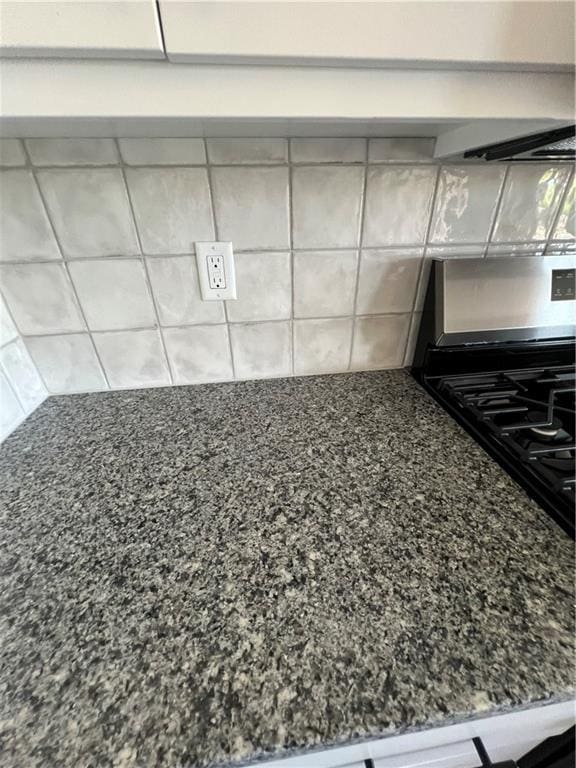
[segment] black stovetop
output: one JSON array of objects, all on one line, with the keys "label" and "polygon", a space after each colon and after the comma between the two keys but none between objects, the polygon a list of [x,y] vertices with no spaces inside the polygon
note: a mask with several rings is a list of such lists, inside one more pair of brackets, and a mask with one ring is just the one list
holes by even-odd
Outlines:
[{"label": "black stovetop", "polygon": [[533,344],[520,346],[500,345],[484,346],[478,349],[431,350],[427,357],[429,364],[419,371],[417,377],[435,397],[551,515],[567,532],[574,536],[574,508],[576,497],[575,387],[574,348],[572,340],[559,344]]}]

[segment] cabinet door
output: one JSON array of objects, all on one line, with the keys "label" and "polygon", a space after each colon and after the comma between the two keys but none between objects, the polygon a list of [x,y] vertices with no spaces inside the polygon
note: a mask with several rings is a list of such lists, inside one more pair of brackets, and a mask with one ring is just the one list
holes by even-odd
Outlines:
[{"label": "cabinet door", "polygon": [[0,57],[49,57],[150,59],[165,58],[156,3],[152,0],[139,0],[135,3],[122,0],[77,0],[70,2],[56,0],[40,2],[33,1],[27,2],[9,0],[1,2],[2,27],[0,33]]},{"label": "cabinet door", "polygon": [[570,2],[516,2],[512,0],[493,2],[450,0],[435,2],[430,0],[385,2],[212,2],[188,0],[159,0],[168,59],[179,62],[266,64],[290,64],[318,66],[481,69],[573,71],[574,11]]},{"label": "cabinet door", "polygon": [[374,768],[476,768],[480,762],[478,755],[471,740],[468,740],[452,744],[388,757],[373,759]]}]

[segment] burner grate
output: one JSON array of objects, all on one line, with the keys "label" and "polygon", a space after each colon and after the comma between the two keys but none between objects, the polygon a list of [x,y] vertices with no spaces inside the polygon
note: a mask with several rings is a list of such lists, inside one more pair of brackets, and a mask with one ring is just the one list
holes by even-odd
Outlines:
[{"label": "burner grate", "polygon": [[469,419],[504,447],[511,461],[521,462],[527,471],[534,473],[551,489],[574,500],[576,485],[576,445],[574,432],[576,380],[573,368],[560,368],[516,371],[440,378],[437,390],[453,401]]}]

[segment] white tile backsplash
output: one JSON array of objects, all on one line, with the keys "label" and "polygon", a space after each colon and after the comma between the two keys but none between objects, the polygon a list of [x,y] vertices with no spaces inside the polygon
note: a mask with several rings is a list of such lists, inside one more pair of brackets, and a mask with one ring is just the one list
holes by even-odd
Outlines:
[{"label": "white tile backsplash", "polygon": [[230,325],[234,364],[237,377],[243,379],[288,375],[290,371],[290,324],[286,322],[263,322],[244,325]]},{"label": "white tile backsplash", "polygon": [[13,341],[0,349],[0,364],[25,412],[30,413],[46,398],[47,392],[35,366],[30,357],[23,341],[19,338]]},{"label": "white tile backsplash", "polygon": [[9,170],[0,172],[0,260],[31,261],[60,259],[60,253],[55,239],[32,173],[25,170]]},{"label": "white tile backsplash", "polygon": [[232,241],[236,250],[285,248],[290,246],[289,211],[288,169],[283,167],[267,168],[249,168],[220,167],[212,169],[212,181],[214,200],[214,208],[219,240]]},{"label": "white tile backsplash", "polygon": [[26,345],[38,370],[51,394],[102,390],[108,388],[96,355],[92,340],[88,333],[36,337],[30,337],[26,339]]},{"label": "white tile backsplash", "polygon": [[0,284],[4,297],[19,330],[24,335],[44,334],[84,330],[84,323],[75,299],[72,285],[62,264],[42,264],[20,264],[0,265]]},{"label": "white tile backsplash", "polygon": [[155,324],[155,315],[152,300],[147,286],[145,271],[141,260],[134,259],[94,260],[77,261],[70,263],[69,270],[89,328],[95,330],[126,329],[151,326]]},{"label": "white tile backsplash", "polygon": [[358,258],[356,250],[348,251],[322,251],[300,252],[294,254],[294,316],[299,318],[312,317],[323,317],[349,315],[353,313]]},{"label": "white tile backsplash", "polygon": [[292,138],[290,142],[291,162],[296,163],[335,163],[339,162],[346,163],[364,162],[366,158],[366,139],[350,138]]},{"label": "white tile backsplash", "polygon": [[419,275],[424,249],[406,249],[404,250],[364,250],[361,255],[356,310],[358,315],[396,313],[408,313],[412,311],[415,299]]},{"label": "white tile backsplash", "polygon": [[486,257],[499,256],[539,256],[543,255],[546,247],[546,242],[536,242],[532,243],[492,243],[487,246],[486,253]]},{"label": "white tile backsplash", "polygon": [[202,300],[199,283],[196,258],[191,256],[177,256],[174,257],[147,258],[147,265],[150,281],[160,320],[161,326],[171,326],[210,323],[220,323],[225,321],[223,302]]},{"label": "white tile backsplash", "polygon": [[351,366],[354,370],[401,367],[403,364],[411,318],[410,314],[394,315],[356,318],[355,324]]},{"label": "white tile backsplash", "polygon": [[211,163],[219,165],[252,164],[275,164],[287,162],[287,140],[282,138],[215,138],[207,140],[208,155]]},{"label": "white tile backsplash", "polygon": [[111,388],[131,388],[170,385],[170,377],[162,344],[158,330],[134,330],[136,331],[102,332],[93,334],[94,341],[109,382]]},{"label": "white tile backsplash", "polygon": [[114,140],[105,138],[69,138],[65,139],[49,138],[42,138],[38,139],[26,139],[26,145],[32,164],[38,166],[76,166],[109,165],[116,164],[119,158]]},{"label": "white tile backsplash", "polygon": [[407,367],[411,365],[413,361],[419,334],[421,321],[422,321],[422,313],[416,311],[412,316],[403,365]]},{"label": "white tile backsplash", "polygon": [[293,247],[310,249],[339,247],[352,249],[358,245],[364,176],[364,168],[356,166],[307,166],[309,167],[294,167],[292,181],[293,231]]},{"label": "white tile backsplash", "polygon": [[194,138],[126,138],[119,140],[119,147],[124,162],[129,165],[203,165],[206,161],[206,156],[203,139]]},{"label": "white tile backsplash", "polygon": [[572,181],[562,204],[562,207],[552,236],[554,240],[574,240],[576,237],[576,179],[573,175]]},{"label": "white tile backsplash", "polygon": [[20,139],[0,138],[0,167],[14,167],[26,165],[26,156]]},{"label": "white tile backsplash", "polygon": [[515,164],[510,168],[504,190],[495,228],[493,239],[498,242],[546,240],[552,226],[570,170],[568,164],[563,166],[535,163]]},{"label": "white tile backsplash", "polygon": [[456,242],[461,243],[485,242],[489,235],[499,195],[499,191],[505,175],[505,168],[500,164],[476,165],[469,164],[460,166],[448,166],[441,169],[430,237],[430,241],[436,243]]},{"label": "white tile backsplash", "polygon": [[0,441],[5,439],[25,417],[25,413],[5,375],[0,370]]},{"label": "white tile backsplash", "polygon": [[87,169],[46,170],[37,172],[37,177],[65,257],[90,257],[137,254],[139,250],[122,172],[115,168],[91,168]]},{"label": "white tile backsplash", "polygon": [[211,381],[229,380],[233,378],[233,374],[227,324],[164,329],[163,334],[167,352],[174,378],[175,384],[187,384]]},{"label": "white tile backsplash", "polygon": [[384,246],[421,244],[425,240],[437,171],[435,166],[385,166],[369,168],[368,172],[366,196],[366,207],[363,237],[363,246]]},{"label": "white tile backsplash", "polygon": [[4,301],[0,295],[0,347],[16,338],[18,334],[14,324]]},{"label": "white tile backsplash", "polygon": [[[410,364],[432,258],[527,257],[561,252],[572,265],[576,251],[574,212],[575,182],[571,164],[435,162],[433,138],[319,138],[200,139],[196,138],[28,139],[26,148],[19,139],[0,139],[0,290],[7,304],[0,314],[0,367],[9,402],[3,435],[19,423],[40,399],[37,370],[51,393],[60,393],[392,367]],[[236,258],[238,300],[223,302],[202,302],[194,253],[197,240],[231,240]],[[25,409],[15,396],[19,388]],[[24,355],[21,338],[32,358]]]},{"label": "white tile backsplash", "polygon": [[139,169],[127,169],[126,175],[144,253],[153,255],[160,254],[189,254],[194,252],[194,242],[214,240],[214,236],[207,171],[203,168],[155,169]]},{"label": "white tile backsplash", "polygon": [[353,318],[335,318],[329,319],[294,320],[294,370],[296,374],[311,374],[347,371],[349,363],[352,335]]},{"label": "white tile backsplash", "polygon": [[428,163],[433,161],[433,154],[435,143],[435,138],[375,138],[369,140],[369,155],[368,159],[370,163]]},{"label": "white tile backsplash", "polygon": [[289,252],[265,253],[241,253],[236,255],[235,259],[237,290],[237,299],[227,302],[228,319],[232,322],[290,319],[292,302],[290,256]]}]

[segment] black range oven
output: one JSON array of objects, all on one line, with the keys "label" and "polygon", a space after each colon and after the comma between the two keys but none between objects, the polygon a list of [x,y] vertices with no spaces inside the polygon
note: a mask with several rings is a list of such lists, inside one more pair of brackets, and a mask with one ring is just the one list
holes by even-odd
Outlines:
[{"label": "black range oven", "polygon": [[563,257],[514,257],[433,261],[412,371],[422,385],[553,518],[569,534],[574,538],[575,470],[575,412],[576,258]]}]

